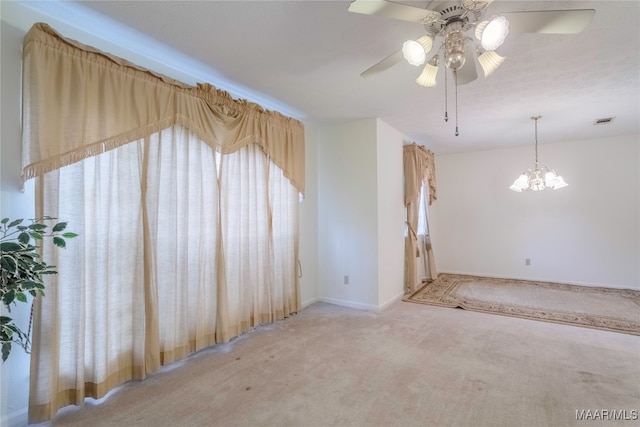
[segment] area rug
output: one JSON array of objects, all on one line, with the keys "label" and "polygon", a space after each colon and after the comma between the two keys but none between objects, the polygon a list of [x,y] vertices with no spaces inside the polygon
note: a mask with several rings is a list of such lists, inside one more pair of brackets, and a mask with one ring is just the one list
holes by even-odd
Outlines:
[{"label": "area rug", "polygon": [[404,300],[410,302],[456,308],[482,312],[605,330],[635,335],[640,335],[640,291],[633,290],[583,286],[555,283],[447,274],[441,274],[437,280],[430,282]]}]

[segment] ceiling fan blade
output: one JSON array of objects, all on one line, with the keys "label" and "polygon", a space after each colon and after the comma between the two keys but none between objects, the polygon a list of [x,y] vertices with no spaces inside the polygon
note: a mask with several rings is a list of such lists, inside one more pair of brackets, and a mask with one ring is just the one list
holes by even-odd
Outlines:
[{"label": "ceiling fan blade", "polygon": [[431,22],[429,21],[440,17],[440,13],[433,11],[398,3],[382,0],[355,0],[350,3],[348,10],[352,12],[370,15],[374,15],[411,22],[422,23]]},{"label": "ceiling fan blade", "polygon": [[595,13],[595,9],[576,9],[574,10],[542,11],[531,11],[511,12],[499,13],[508,19],[510,32],[532,33],[555,34],[574,34],[579,33],[585,29],[591,22]]},{"label": "ceiling fan blade", "polygon": [[464,65],[457,72],[457,82],[458,86],[466,84],[476,79],[477,79],[477,73],[474,56],[473,49],[469,48],[466,52],[466,57]]},{"label": "ceiling fan blade", "polygon": [[388,69],[399,62],[403,60],[404,56],[402,50],[398,50],[363,72],[361,74],[362,77],[368,77]]}]

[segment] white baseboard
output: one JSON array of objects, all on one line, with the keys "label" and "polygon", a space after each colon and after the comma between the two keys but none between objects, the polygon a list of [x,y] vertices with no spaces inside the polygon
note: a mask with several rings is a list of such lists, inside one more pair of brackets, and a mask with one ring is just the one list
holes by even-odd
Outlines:
[{"label": "white baseboard", "polygon": [[379,311],[385,310],[387,308],[398,301],[402,300],[402,299],[405,295],[404,291],[394,297],[390,299],[390,300],[379,307]]},{"label": "white baseboard", "polygon": [[404,295],[404,291],[380,306],[378,306],[351,301],[338,299],[334,298],[324,297],[320,297],[319,301],[327,303],[356,309],[360,310],[371,311],[381,311],[385,309],[394,303],[402,299]]},{"label": "white baseboard", "polygon": [[319,297],[319,301],[327,303],[356,309],[360,310],[373,311],[377,311],[380,309],[374,305],[364,304],[357,302],[326,297]]},{"label": "white baseboard", "polygon": [[300,308],[304,309],[313,304],[320,301],[320,298],[316,297],[312,298],[312,299],[302,302],[302,307]]}]

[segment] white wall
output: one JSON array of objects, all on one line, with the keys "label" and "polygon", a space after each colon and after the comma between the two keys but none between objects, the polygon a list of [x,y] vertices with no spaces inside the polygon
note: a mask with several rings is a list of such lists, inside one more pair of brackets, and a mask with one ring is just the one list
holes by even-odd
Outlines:
[{"label": "white wall", "polygon": [[[318,131],[318,253],[318,280],[322,300],[358,308],[378,308],[378,288],[377,265],[378,258],[377,178],[376,119],[365,119],[341,125],[320,127]],[[349,276],[349,285],[344,285],[344,276]]]},{"label": "white wall", "polygon": [[[446,272],[553,281],[579,284],[640,289],[640,156],[638,135],[609,139],[539,145],[540,162],[557,170],[570,185],[564,189],[517,193],[507,189],[523,169],[532,166],[534,158],[533,147],[526,147],[436,156],[436,169],[438,200],[431,206],[432,234],[437,265],[440,272]],[[525,266],[525,257],[531,260],[531,266]]]},{"label": "white wall", "polygon": [[305,307],[319,300],[318,277],[318,221],[317,156],[317,126],[311,123],[305,123],[305,197],[300,206],[299,245],[299,256],[301,271],[300,288],[302,305]]},{"label": "white wall", "polygon": [[[404,225],[402,148],[403,135],[378,119],[364,119],[348,123],[318,128],[318,243],[319,252],[318,277],[320,300],[357,308],[379,310],[403,295],[404,244],[403,229]],[[344,284],[344,276],[349,276],[349,284]]]},{"label": "white wall", "polygon": [[403,173],[403,143],[404,135],[381,120],[377,120],[377,160],[378,250],[378,306],[383,307],[403,296],[404,292],[404,234]]},{"label": "white wall", "polygon": [[[28,183],[22,192],[21,176],[21,132],[20,119],[21,61],[23,31],[10,25],[4,21],[0,21],[1,40],[0,53],[0,91],[1,95],[0,138],[0,217],[8,217],[12,219],[34,217],[34,195],[33,186]],[[5,426],[19,425],[26,422],[29,381],[29,357],[20,346],[13,346],[9,359],[0,366],[0,425]],[[30,304],[20,304],[13,307],[10,315],[21,329],[27,331],[29,322]],[[0,306],[4,316],[4,305]]]}]

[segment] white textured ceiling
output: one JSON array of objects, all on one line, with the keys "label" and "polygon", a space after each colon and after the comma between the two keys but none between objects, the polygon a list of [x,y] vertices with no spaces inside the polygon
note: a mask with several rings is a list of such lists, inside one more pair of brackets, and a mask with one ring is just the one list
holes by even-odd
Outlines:
[{"label": "white textured ceiling", "polygon": [[[540,144],[640,133],[640,1],[497,1],[489,7],[492,12],[524,10],[596,9],[593,23],[579,35],[511,34],[498,52],[508,58],[494,74],[485,79],[480,68],[478,79],[458,88],[459,137],[454,135],[455,117],[454,89],[450,85],[448,95],[449,123],[443,121],[445,96],[442,70],[437,88],[423,88],[413,82],[421,70],[403,62],[380,74],[364,79],[360,73],[399,48],[405,40],[426,34],[422,25],[348,12],[349,1],[113,1],[79,2],[82,6],[105,15],[201,62],[236,84],[285,104],[302,119],[318,123],[334,123],[369,117],[378,117],[414,141],[424,144],[437,153],[446,153],[533,144],[533,115],[543,116],[539,123]],[[616,116],[612,124],[593,126],[595,119]],[[428,7],[429,1],[407,2],[413,6]]]}]

